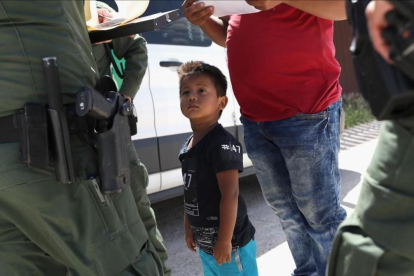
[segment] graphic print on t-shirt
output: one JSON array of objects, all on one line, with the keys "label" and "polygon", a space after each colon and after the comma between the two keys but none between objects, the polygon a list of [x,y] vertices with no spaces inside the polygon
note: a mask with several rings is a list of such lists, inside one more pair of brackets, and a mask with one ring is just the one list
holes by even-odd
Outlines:
[{"label": "graphic print on t-shirt", "polygon": [[239,145],[232,145],[229,141],[229,144],[222,144],[221,147],[223,150],[228,150],[233,151],[237,153],[241,153],[240,147],[241,148]]},{"label": "graphic print on t-shirt", "polygon": [[196,216],[200,216],[199,208],[197,190],[197,181],[192,181],[196,175],[196,170],[197,158],[189,158],[183,162],[183,178],[185,194],[185,209],[187,215]]}]

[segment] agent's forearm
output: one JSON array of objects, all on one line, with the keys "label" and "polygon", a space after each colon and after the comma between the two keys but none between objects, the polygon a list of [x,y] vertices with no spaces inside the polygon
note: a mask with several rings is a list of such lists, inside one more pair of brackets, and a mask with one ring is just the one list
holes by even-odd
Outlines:
[{"label": "agent's forearm", "polygon": [[414,1],[408,1],[394,0],[389,1],[403,14],[408,18],[414,19]]}]

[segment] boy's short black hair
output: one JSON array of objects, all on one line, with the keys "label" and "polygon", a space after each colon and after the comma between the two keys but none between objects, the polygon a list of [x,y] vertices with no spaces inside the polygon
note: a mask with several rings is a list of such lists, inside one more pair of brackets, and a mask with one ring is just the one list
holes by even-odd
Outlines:
[{"label": "boy's short black hair", "polygon": [[227,80],[223,73],[216,67],[208,64],[201,61],[191,61],[186,63],[185,63],[180,66],[177,71],[179,76],[180,88],[180,92],[181,90],[182,82],[184,77],[188,76],[201,75],[206,75],[210,77],[214,83],[217,93],[218,97],[226,96],[227,87],[228,85]]}]

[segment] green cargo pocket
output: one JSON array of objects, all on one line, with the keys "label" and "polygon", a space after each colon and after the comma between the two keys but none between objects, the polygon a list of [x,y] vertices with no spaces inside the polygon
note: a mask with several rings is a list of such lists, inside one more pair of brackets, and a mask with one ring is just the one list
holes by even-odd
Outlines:
[{"label": "green cargo pocket", "polygon": [[162,263],[155,249],[149,240],[143,245],[140,253],[131,264],[131,265],[124,270],[130,273],[121,274],[119,275],[137,275],[154,276],[158,276],[163,275],[163,269]]},{"label": "green cargo pocket", "polygon": [[85,182],[90,194],[94,200],[95,205],[105,226],[105,228],[110,240],[112,240],[122,233],[126,231],[130,226],[135,224],[140,221],[140,219],[132,193],[129,185],[120,194],[105,195],[101,192],[97,182],[95,179],[86,181]]},{"label": "green cargo pocket", "polygon": [[340,229],[335,239],[331,254],[330,262],[329,263],[327,276],[340,276],[344,275],[361,276],[373,276],[377,274],[377,270],[380,259],[386,251],[379,246],[357,226],[347,226]]},{"label": "green cargo pocket", "polygon": [[136,257],[140,255],[140,250],[147,241],[148,237],[145,227],[140,217],[129,184],[120,194],[104,195],[102,194],[95,180],[90,180],[84,182],[94,202],[95,207],[100,218],[95,218],[93,222],[88,222],[96,225],[102,223],[105,231],[99,243],[95,244],[91,250],[93,254],[98,272],[97,275],[108,276],[117,275],[124,269],[133,262]]}]

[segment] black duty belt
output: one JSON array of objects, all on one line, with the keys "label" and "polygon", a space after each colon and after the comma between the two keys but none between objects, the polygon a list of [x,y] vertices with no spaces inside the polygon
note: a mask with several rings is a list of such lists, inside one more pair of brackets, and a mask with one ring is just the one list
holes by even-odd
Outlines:
[{"label": "black duty belt", "polygon": [[19,122],[19,118],[22,114],[13,114],[8,116],[2,117],[0,117],[0,143],[5,143],[18,142],[21,140],[20,137],[19,126],[18,128]]},{"label": "black duty belt", "polygon": [[[6,143],[21,142],[22,138],[21,134],[22,130],[21,121],[23,118],[24,114],[23,112],[19,112],[8,116],[0,117],[0,143]],[[75,104],[65,105],[66,117],[67,117],[70,134],[86,133],[92,131],[94,123],[94,120],[86,116],[82,117],[77,116]]]}]

